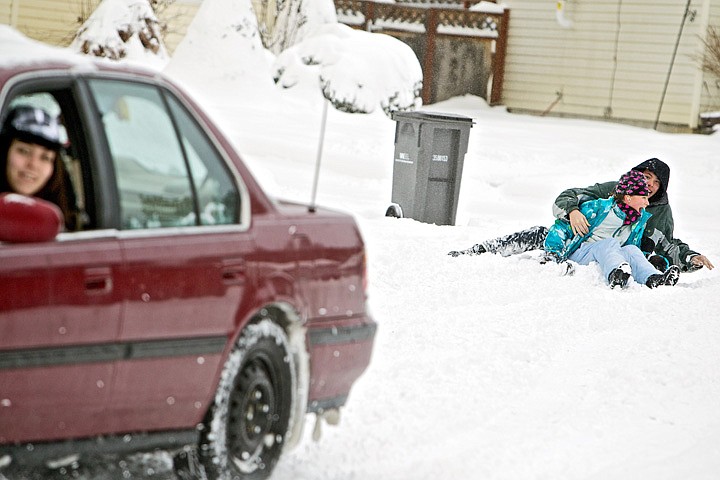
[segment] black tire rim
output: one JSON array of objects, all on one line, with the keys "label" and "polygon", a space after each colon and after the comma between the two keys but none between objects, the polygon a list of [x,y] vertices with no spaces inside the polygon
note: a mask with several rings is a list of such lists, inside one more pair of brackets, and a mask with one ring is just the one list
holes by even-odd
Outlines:
[{"label": "black tire rim", "polygon": [[233,463],[244,473],[249,473],[261,468],[266,468],[263,464],[263,453],[266,449],[271,449],[278,443],[277,438],[276,425],[279,415],[275,381],[270,360],[262,358],[258,355],[246,362],[238,376],[229,410],[227,438],[228,452]]}]

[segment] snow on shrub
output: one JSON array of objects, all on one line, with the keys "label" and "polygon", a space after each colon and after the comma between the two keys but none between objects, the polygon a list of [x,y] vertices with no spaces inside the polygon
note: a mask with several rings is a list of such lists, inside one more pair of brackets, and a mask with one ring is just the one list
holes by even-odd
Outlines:
[{"label": "snow on shrub", "polygon": [[422,71],[418,60],[411,48],[401,41],[387,35],[356,30],[342,24],[326,24],[317,29],[314,35],[282,52],[275,61],[273,77],[276,83],[285,88],[295,87],[311,71],[310,78],[316,78],[324,96],[339,110],[352,113],[371,113],[379,105],[388,116],[394,111],[413,110],[421,104],[420,93],[422,89]]},{"label": "snow on shrub", "polygon": [[168,56],[164,45],[162,41],[159,22],[147,0],[103,0],[81,27],[69,48],[76,52],[116,60],[126,59],[133,60],[151,60],[163,63],[167,62]]}]

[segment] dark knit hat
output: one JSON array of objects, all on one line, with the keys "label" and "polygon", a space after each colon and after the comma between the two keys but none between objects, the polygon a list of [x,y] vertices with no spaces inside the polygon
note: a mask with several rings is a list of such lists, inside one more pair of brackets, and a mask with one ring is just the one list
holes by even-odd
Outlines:
[{"label": "dark knit hat", "polygon": [[615,189],[616,193],[623,195],[649,195],[649,189],[645,178],[643,174],[636,170],[632,170],[622,175],[617,184]]}]

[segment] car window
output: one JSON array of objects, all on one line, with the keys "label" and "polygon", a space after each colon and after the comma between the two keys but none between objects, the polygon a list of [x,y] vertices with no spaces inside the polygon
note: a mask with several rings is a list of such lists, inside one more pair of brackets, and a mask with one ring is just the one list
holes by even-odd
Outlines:
[{"label": "car window", "polygon": [[223,161],[204,133],[174,97],[168,97],[168,101],[172,113],[176,121],[191,172],[195,190],[197,194],[202,224],[224,224],[235,223],[239,216],[239,197],[231,177]]},{"label": "car window", "polygon": [[189,174],[182,151],[173,126],[158,89],[154,86],[117,81],[91,80],[90,85],[98,106],[114,166],[120,200],[120,216],[122,229],[132,229],[197,225]]},{"label": "car window", "polygon": [[120,215],[122,228],[131,229],[236,223],[238,219],[239,197],[233,181],[221,159],[206,136],[176,99],[169,95],[165,96],[156,86],[119,81],[94,79],[89,83],[99,109],[114,166],[120,200]]},{"label": "car window", "polygon": [[44,199],[54,202],[62,209],[65,220],[65,231],[71,231],[82,230],[92,228],[92,223],[86,208],[86,179],[89,174],[87,163],[81,161],[81,151],[85,147],[80,145],[81,139],[77,131],[68,130],[68,118],[71,126],[77,124],[74,103],[69,88],[57,87],[52,90],[44,90],[41,86],[39,91],[21,94],[12,98],[2,116],[15,107],[26,106],[41,108],[50,115],[59,119],[60,135],[60,141],[64,147],[60,152],[61,156],[63,171],[53,182],[49,193],[45,193]]}]

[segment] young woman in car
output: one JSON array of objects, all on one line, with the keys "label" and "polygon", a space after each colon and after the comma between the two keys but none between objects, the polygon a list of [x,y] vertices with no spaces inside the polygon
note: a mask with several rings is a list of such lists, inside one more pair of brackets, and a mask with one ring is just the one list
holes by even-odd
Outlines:
[{"label": "young woman in car", "polygon": [[58,120],[42,109],[29,106],[17,106],[9,112],[0,130],[0,193],[11,192],[40,198],[53,203],[59,207],[64,216],[66,227],[70,228],[75,216],[75,203],[72,187],[69,183],[69,178],[61,157],[62,144]]}]

